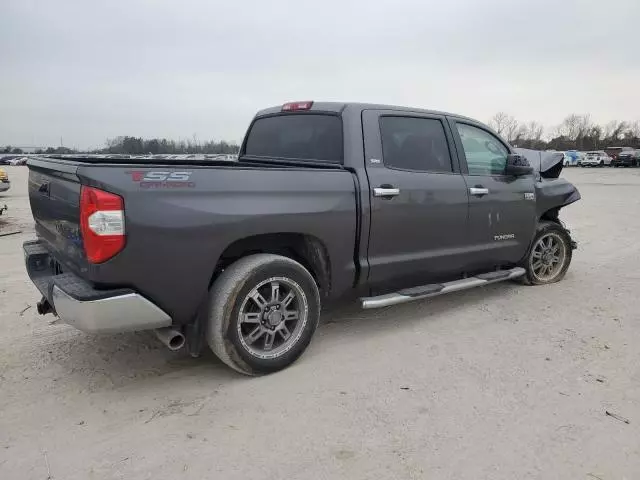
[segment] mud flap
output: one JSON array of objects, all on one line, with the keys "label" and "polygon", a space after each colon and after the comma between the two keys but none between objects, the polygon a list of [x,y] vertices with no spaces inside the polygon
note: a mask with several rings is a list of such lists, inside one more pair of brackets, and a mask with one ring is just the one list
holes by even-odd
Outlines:
[{"label": "mud flap", "polygon": [[194,321],[186,325],[184,332],[185,334],[185,346],[187,351],[191,357],[196,358],[200,356],[202,349],[205,345],[205,339],[204,330],[206,327],[206,323],[208,315],[209,305],[208,298],[199,309]]}]

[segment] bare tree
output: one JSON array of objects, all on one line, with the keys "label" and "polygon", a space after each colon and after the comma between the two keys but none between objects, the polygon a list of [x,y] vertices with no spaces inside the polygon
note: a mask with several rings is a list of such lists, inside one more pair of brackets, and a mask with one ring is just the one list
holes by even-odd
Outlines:
[{"label": "bare tree", "polygon": [[490,127],[494,129],[498,134],[503,135],[505,132],[514,122],[517,123],[514,117],[511,116],[504,112],[498,112],[490,119],[488,123]]},{"label": "bare tree", "polygon": [[520,125],[514,118],[513,121],[508,124],[505,130],[504,135],[509,143],[517,143],[519,139],[523,138],[527,129],[524,125]]},{"label": "bare tree", "polygon": [[571,114],[566,117],[558,127],[558,131],[559,135],[566,138],[570,140],[574,140],[578,137],[581,126],[581,120],[580,115],[575,114]]},{"label": "bare tree", "polygon": [[542,138],[544,131],[544,126],[540,123],[535,121],[531,121],[524,124],[525,132],[525,137],[527,140],[540,141]]},{"label": "bare tree", "polygon": [[640,138],[640,121],[637,120],[632,122],[627,123],[627,127],[628,133],[629,136],[637,139]]},{"label": "bare tree", "polygon": [[497,112],[489,121],[489,126],[493,128],[498,134],[504,137],[511,143],[523,137],[524,133],[524,129],[514,117],[504,112]]},{"label": "bare tree", "polygon": [[626,126],[626,122],[616,120],[612,120],[605,125],[603,131],[603,136],[602,140],[614,142],[620,139],[624,131]]}]

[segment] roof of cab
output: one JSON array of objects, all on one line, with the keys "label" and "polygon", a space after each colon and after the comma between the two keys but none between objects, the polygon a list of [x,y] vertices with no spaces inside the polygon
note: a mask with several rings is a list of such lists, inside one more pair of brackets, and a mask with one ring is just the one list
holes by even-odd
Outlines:
[{"label": "roof of cab", "polygon": [[[446,116],[469,120],[480,123],[474,119],[457,114],[439,111],[418,108],[368,103],[346,102],[316,102],[314,101],[310,110],[305,111],[330,112],[340,113],[348,109],[352,109],[360,112],[364,110],[387,110],[403,112],[408,112]],[[261,110],[256,115],[256,117],[275,114],[282,113],[282,105],[278,105]],[[297,114],[302,112],[293,112]]]}]

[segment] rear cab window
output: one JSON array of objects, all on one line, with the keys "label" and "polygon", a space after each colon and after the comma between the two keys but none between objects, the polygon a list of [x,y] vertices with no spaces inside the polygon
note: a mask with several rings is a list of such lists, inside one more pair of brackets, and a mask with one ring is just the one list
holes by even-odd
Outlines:
[{"label": "rear cab window", "polygon": [[338,115],[309,113],[293,113],[291,114],[280,114],[258,118],[252,124],[246,140],[243,155],[258,157],[342,163],[343,159],[343,141],[342,120]]}]

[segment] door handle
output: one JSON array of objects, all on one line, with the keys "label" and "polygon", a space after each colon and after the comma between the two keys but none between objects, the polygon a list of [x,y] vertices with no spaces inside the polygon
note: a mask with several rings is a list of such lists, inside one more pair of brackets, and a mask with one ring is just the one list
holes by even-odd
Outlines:
[{"label": "door handle", "polygon": [[481,187],[470,187],[469,190],[469,194],[477,196],[481,196],[489,194],[489,189]]},{"label": "door handle", "polygon": [[397,188],[387,187],[377,187],[379,188],[374,188],[373,191],[375,197],[394,197],[399,195],[401,191]]}]

